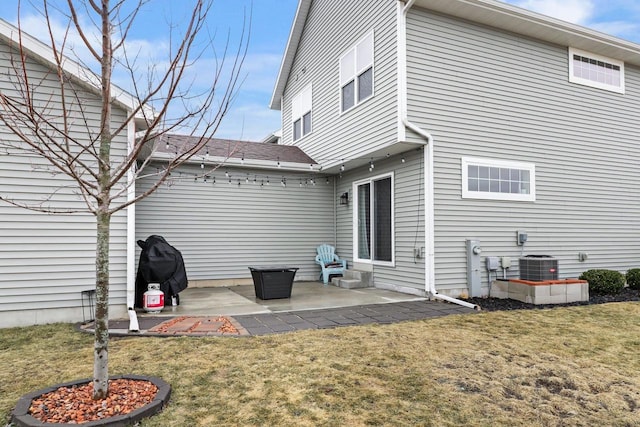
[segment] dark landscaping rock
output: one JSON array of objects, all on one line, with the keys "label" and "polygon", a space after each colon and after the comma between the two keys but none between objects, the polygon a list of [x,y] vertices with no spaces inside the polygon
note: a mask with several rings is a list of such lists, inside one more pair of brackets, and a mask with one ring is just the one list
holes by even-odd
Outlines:
[{"label": "dark landscaping rock", "polygon": [[503,299],[487,297],[488,298],[470,298],[465,301],[479,305],[483,311],[513,310],[528,309],[544,309],[560,307],[588,305],[615,302],[619,302],[640,301],[640,291],[624,288],[620,293],[611,295],[591,295],[589,301],[568,303],[564,304],[552,304],[536,305],[511,299]]}]

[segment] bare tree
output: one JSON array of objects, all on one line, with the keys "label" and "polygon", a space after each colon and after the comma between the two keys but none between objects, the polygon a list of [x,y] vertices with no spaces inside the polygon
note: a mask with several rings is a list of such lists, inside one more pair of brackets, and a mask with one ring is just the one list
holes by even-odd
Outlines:
[{"label": "bare tree", "polygon": [[[147,77],[141,84],[137,55],[128,52],[127,37],[136,22],[137,14],[149,0],[116,0],[67,0],[65,10],[55,9],[68,19],[62,42],[53,29],[53,2],[43,0],[41,11],[47,22],[53,65],[51,75],[43,77],[30,72],[29,53],[24,49],[21,24],[9,70],[13,90],[0,92],[0,121],[15,138],[0,142],[0,148],[39,159],[35,163],[56,175],[64,177],[64,190],[83,200],[82,208],[68,207],[54,202],[56,194],[50,194],[45,201],[38,202],[0,195],[1,199],[16,206],[48,213],[90,212],[96,219],[96,297],[94,355],[94,399],[104,399],[108,393],[109,254],[111,219],[115,213],[151,194],[165,181],[172,171],[200,151],[215,133],[228,110],[240,81],[240,70],[247,52],[248,38],[243,24],[238,46],[229,53],[230,39],[227,35],[223,51],[216,54],[213,35],[207,30],[207,19],[212,13],[212,0],[195,0],[185,26],[180,30],[169,24],[169,31],[173,39],[166,63],[149,67],[145,70]],[[130,188],[145,168],[147,159],[138,164],[143,150],[154,150],[153,139],[168,132],[186,128],[197,133],[196,143],[176,148],[175,155],[160,169],[154,169],[155,183],[142,194],[131,195]],[[132,101],[125,110],[125,118],[113,119],[115,87],[111,80],[115,68],[125,71],[131,81]],[[187,71],[205,54],[213,54],[217,63],[210,72],[210,88],[197,94]],[[77,35],[95,63],[96,73],[88,72],[92,64],[70,59],[68,41],[70,34]],[[134,140],[130,140],[125,154],[121,148],[114,152],[114,141],[122,141],[135,122],[144,124]],[[87,93],[98,93],[100,117],[97,123],[87,106],[90,102]],[[69,72],[70,64],[84,71],[84,78]],[[46,80],[49,87],[54,80],[56,88],[48,94],[42,83]],[[177,105],[180,113],[172,117]],[[84,24],[87,16],[91,24]]]}]

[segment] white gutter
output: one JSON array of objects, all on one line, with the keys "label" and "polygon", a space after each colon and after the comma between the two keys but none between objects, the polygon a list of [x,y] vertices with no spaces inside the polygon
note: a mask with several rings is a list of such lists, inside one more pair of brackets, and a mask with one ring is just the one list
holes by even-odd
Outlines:
[{"label": "white gutter", "polygon": [[413,6],[415,0],[409,0],[405,4],[404,0],[397,0],[398,9],[398,46],[397,53],[399,106],[400,120],[404,126],[425,139],[424,160],[424,182],[425,204],[424,208],[425,224],[425,247],[427,251],[425,262],[425,291],[433,298],[442,300],[479,310],[479,306],[465,301],[437,293],[435,286],[435,249],[434,236],[435,232],[434,217],[433,161],[434,139],[430,133],[410,122],[408,118],[407,97],[407,89],[406,24],[408,10]]},{"label": "white gutter", "polygon": [[[207,156],[198,155],[190,158],[186,163],[189,164],[203,164],[213,166],[222,166],[260,169],[279,170],[293,172],[309,172],[317,173],[321,171],[322,166],[315,163],[304,163],[268,160],[250,159],[242,159],[234,157]],[[175,155],[171,153],[161,152],[156,152],[151,155],[151,160],[168,161],[175,159]]]}]

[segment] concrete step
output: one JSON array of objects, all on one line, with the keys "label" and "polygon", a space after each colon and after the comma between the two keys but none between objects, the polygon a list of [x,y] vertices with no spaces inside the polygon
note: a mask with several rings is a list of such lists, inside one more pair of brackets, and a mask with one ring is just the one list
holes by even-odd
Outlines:
[{"label": "concrete step", "polygon": [[337,286],[346,289],[351,289],[364,288],[371,287],[367,284],[362,282],[362,281],[355,279],[336,278]]},{"label": "concrete step", "polygon": [[363,282],[367,286],[362,287],[369,287],[373,286],[373,277],[372,272],[368,272],[357,270],[348,269],[345,270],[344,279],[354,280],[358,280]]},{"label": "concrete step", "polygon": [[373,277],[372,272],[368,272],[357,270],[353,270],[347,269],[344,273],[343,277],[337,276],[333,276],[330,283],[335,286],[347,289],[352,289],[373,287]]}]

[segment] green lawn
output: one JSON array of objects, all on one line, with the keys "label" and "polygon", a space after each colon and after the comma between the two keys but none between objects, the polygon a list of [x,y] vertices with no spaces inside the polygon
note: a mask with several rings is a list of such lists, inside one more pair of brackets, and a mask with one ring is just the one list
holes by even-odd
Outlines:
[{"label": "green lawn", "polygon": [[[507,312],[490,312],[387,325],[374,325],[292,333],[265,337],[223,338],[129,338],[112,340],[110,350],[111,374],[139,374],[160,376],[172,385],[172,400],[161,414],[143,422],[142,426],[282,425],[289,426],[431,425],[436,426],[640,426],[640,303],[615,303],[592,306]],[[71,325],[54,325],[0,330],[0,425],[8,421],[12,408],[22,394],[58,383],[92,376],[92,337],[75,331]]]}]

